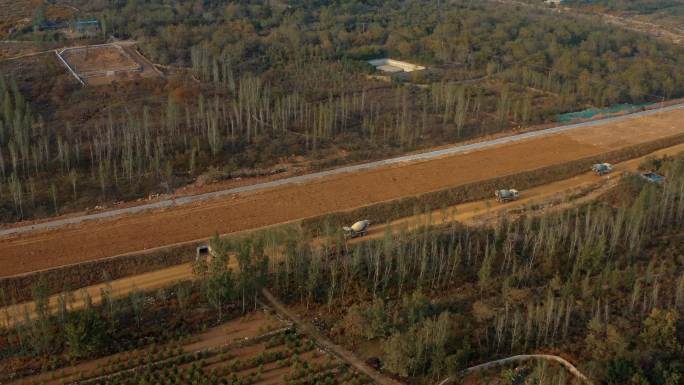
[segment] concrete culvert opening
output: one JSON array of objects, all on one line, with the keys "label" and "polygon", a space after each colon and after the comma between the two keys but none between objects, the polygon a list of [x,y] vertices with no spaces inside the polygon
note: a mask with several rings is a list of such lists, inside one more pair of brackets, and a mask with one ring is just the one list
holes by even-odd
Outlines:
[{"label": "concrete culvert opening", "polygon": [[196,258],[197,260],[204,259],[208,264],[211,260],[211,250],[212,252],[210,245],[204,244],[199,246],[198,246],[196,250]]}]

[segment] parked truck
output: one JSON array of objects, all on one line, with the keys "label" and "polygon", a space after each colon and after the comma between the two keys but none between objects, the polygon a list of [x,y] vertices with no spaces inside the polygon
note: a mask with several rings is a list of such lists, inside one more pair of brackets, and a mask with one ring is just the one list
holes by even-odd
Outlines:
[{"label": "parked truck", "polygon": [[665,180],[665,176],[659,174],[651,171],[652,172],[649,172],[641,173],[640,176],[647,181],[651,183],[659,184],[663,184]]},{"label": "parked truck", "polygon": [[613,169],[612,165],[609,163],[597,163],[599,164],[594,164],[592,167],[592,171],[596,174],[600,176],[602,176],[606,174],[611,172]]},{"label": "parked truck", "polygon": [[495,195],[497,202],[505,203],[506,202],[517,200],[519,197],[519,191],[514,189],[503,189],[495,191]]},{"label": "parked truck", "polygon": [[363,220],[355,223],[349,227],[343,227],[343,230],[346,237],[352,238],[364,236],[367,234],[367,230],[370,225],[370,220]]}]

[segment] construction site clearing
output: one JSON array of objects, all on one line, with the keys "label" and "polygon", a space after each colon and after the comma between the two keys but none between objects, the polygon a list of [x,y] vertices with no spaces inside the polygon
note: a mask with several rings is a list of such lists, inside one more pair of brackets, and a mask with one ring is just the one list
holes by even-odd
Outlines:
[{"label": "construction site clearing", "polygon": [[66,48],[55,51],[58,58],[73,77],[83,85],[97,85],[108,84],[117,80],[122,80],[133,77],[152,77],[160,75],[153,65],[137,51],[129,41],[118,44],[105,44]]},{"label": "construction site clearing", "polygon": [[5,238],[0,241],[0,264],[5,267],[0,274],[4,277],[93,260],[206,238],[218,233],[225,234],[254,229],[352,209],[465,184],[483,182],[499,176],[509,175],[595,156],[628,147],[683,134],[684,130],[679,124],[684,111],[678,109],[645,116],[630,118],[576,129],[557,134],[489,147],[481,150],[419,162],[414,162],[383,168],[322,178],[303,184],[290,185],[138,214]]}]

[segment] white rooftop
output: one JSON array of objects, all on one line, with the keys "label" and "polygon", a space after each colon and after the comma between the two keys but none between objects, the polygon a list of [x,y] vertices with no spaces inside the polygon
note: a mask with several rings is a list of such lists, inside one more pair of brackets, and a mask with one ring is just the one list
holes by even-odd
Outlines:
[{"label": "white rooftop", "polygon": [[373,65],[375,68],[381,71],[390,73],[407,72],[411,72],[415,71],[424,70],[426,67],[406,62],[396,60],[388,58],[382,58],[380,59],[370,60],[369,64]]}]

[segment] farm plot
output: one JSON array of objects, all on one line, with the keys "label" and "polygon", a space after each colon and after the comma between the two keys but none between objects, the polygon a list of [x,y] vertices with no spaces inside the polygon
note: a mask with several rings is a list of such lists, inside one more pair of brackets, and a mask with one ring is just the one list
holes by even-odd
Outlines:
[{"label": "farm plot", "polygon": [[69,71],[83,83],[91,85],[107,84],[113,81],[137,75],[143,77],[147,77],[156,75],[148,62],[131,47],[125,47],[115,44],[102,45],[68,48],[58,51],[57,54]]},{"label": "farm plot", "polygon": [[295,331],[287,324],[262,311],[258,311],[211,329],[200,335],[180,338],[167,344],[127,352],[80,364],[69,368],[22,379],[9,384],[29,384],[33,383],[50,384],[152,384],[156,383],[171,384],[203,383],[218,384],[312,384],[317,383],[336,384],[345,383],[360,384],[371,383],[368,379],[357,373],[337,358],[317,348],[313,341]]}]

